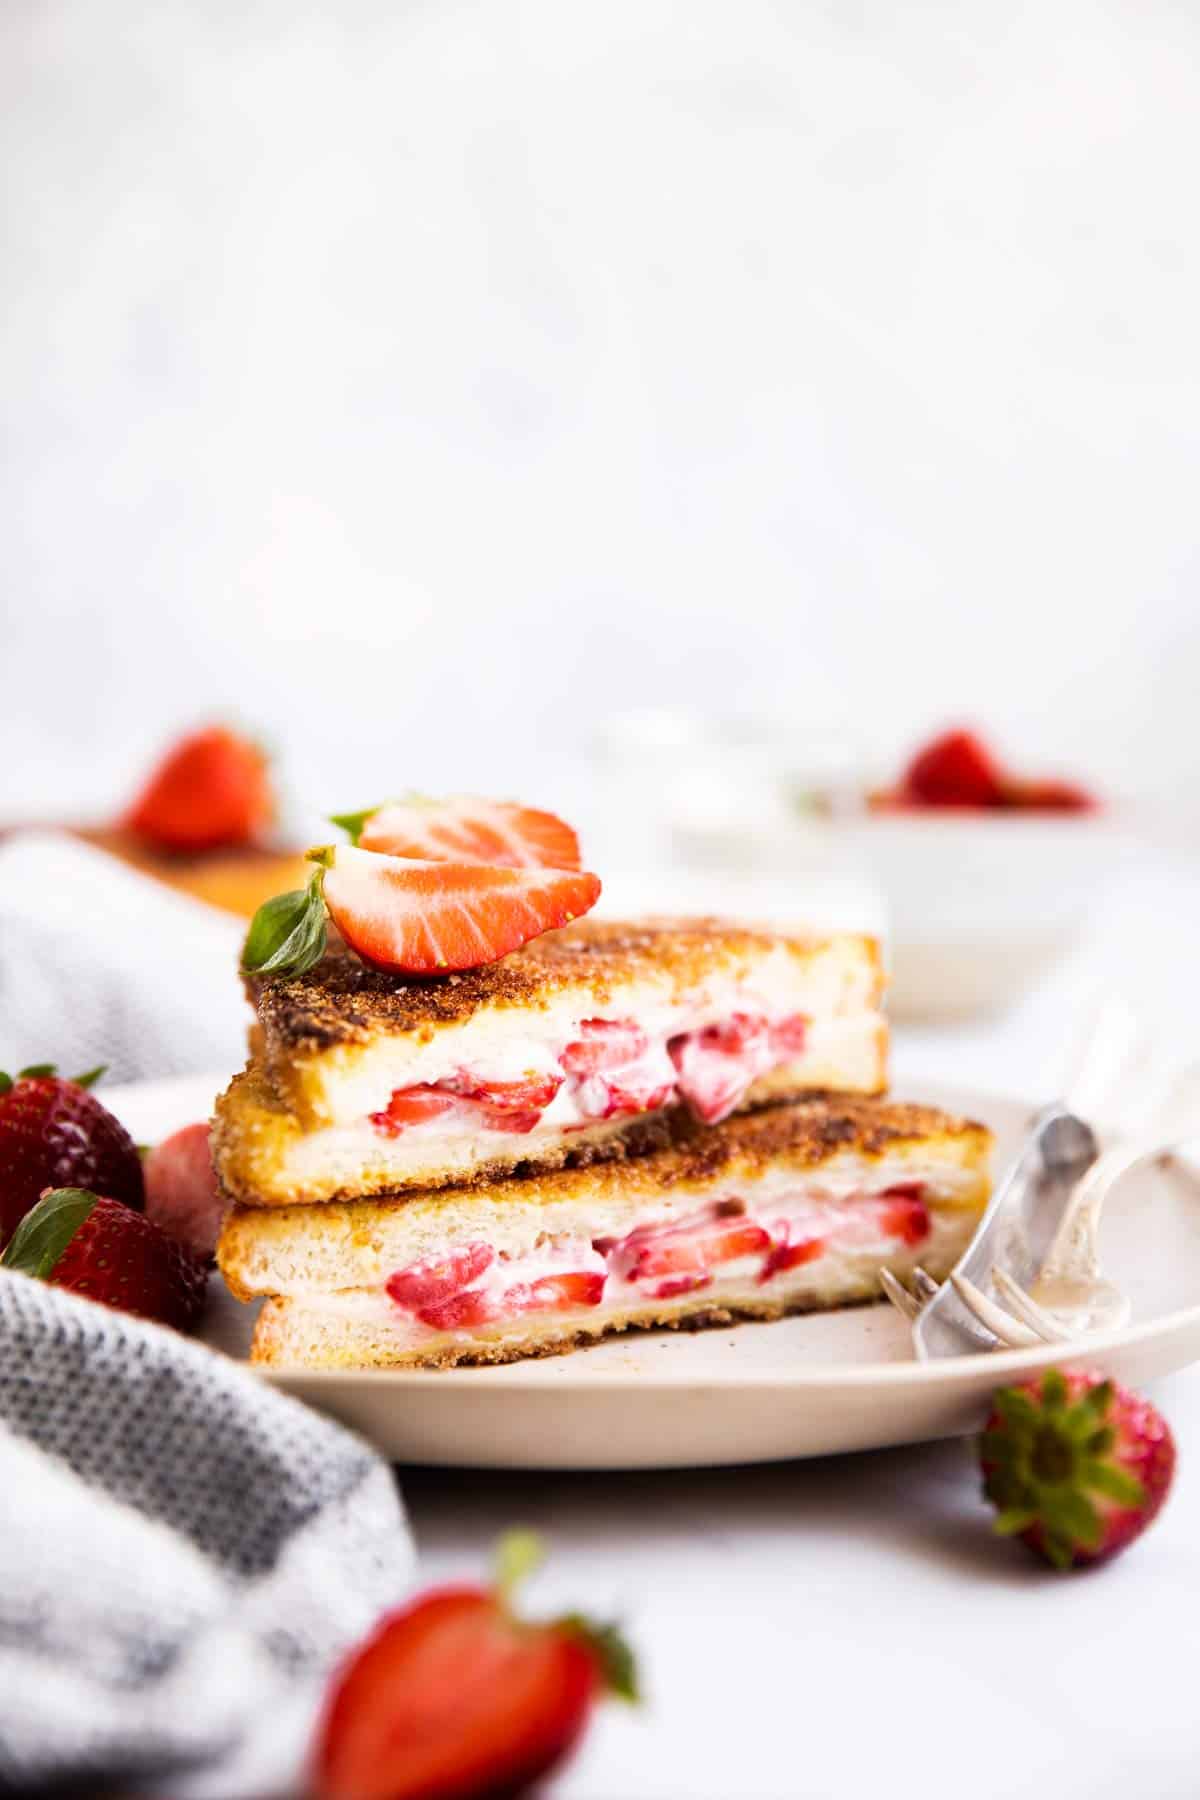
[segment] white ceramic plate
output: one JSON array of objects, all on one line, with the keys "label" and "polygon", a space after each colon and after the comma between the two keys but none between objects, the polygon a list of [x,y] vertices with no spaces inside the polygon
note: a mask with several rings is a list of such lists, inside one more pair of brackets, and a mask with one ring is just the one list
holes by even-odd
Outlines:
[{"label": "white ceramic plate", "polygon": [[[354,1427],[393,1460],[428,1464],[531,1469],[620,1469],[726,1465],[827,1454],[955,1435],[977,1428],[987,1396],[1004,1381],[1065,1358],[1054,1347],[920,1364],[911,1359],[908,1327],[888,1305],[696,1333],[629,1334],[565,1356],[477,1370],[264,1373],[263,1378]],[[1095,1364],[1136,1386],[1200,1359],[1200,1176],[1187,1168],[1136,1172],[1111,1196],[1101,1237],[1105,1261],[1133,1298],[1134,1321],[1120,1332],[1094,1337],[1075,1360]],[[113,1089],[104,1096],[139,1141],[151,1141],[209,1111],[217,1082],[191,1079]],[[908,1096],[981,1118],[998,1134],[997,1169],[1012,1155],[1032,1107],[1019,1101],[949,1088]],[[244,1356],[252,1314],[221,1289],[215,1293],[205,1334],[216,1348]]]}]

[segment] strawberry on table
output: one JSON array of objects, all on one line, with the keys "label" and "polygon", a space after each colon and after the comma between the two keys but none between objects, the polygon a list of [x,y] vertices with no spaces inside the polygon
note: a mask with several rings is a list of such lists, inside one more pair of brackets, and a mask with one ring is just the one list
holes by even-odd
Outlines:
[{"label": "strawberry on table", "polygon": [[24,1069],[14,1078],[0,1073],[0,1246],[4,1245],[46,1187],[78,1186],[100,1191],[137,1210],[145,1204],[142,1161],[128,1132],[90,1089],[102,1069],[74,1079],[59,1077],[50,1063]]},{"label": "strawberry on table", "polygon": [[614,1627],[598,1627],[575,1615],[536,1624],[513,1613],[514,1588],[540,1555],[529,1533],[513,1533],[501,1543],[497,1583],[490,1587],[458,1585],[435,1588],[385,1619],[336,1676],[318,1736],[314,1785],[320,1800],[490,1800],[524,1794],[570,1753],[586,1728],[595,1699],[606,1690],[630,1701],[636,1698],[634,1659]]},{"label": "strawberry on table", "polygon": [[1095,1564],[1116,1555],[1141,1534],[1157,1515],[1169,1491],[1175,1466],[1175,1447],[1170,1429],[1156,1409],[1139,1395],[1095,1373],[1050,1370],[1038,1379],[997,1392],[980,1447],[985,1494],[998,1509],[997,1531],[1016,1536],[1059,1570]]},{"label": "strawberry on table", "polygon": [[203,1302],[206,1278],[203,1263],[154,1223],[122,1202],[77,1188],[50,1189],[20,1223],[0,1261],[0,1267],[27,1274],[106,1305],[183,1330],[195,1322]]},{"label": "strawberry on table", "polygon": [[275,809],[266,756],[253,741],[219,725],[192,733],[175,745],[158,765],[124,821],[127,828],[156,846],[175,852],[195,852],[251,842],[270,823]]},{"label": "strawberry on table", "polygon": [[516,868],[581,869],[579,841],[572,828],[551,812],[472,796],[455,796],[442,800],[414,797],[355,814],[336,815],[333,821],[349,832],[353,843],[366,850],[425,861],[444,861]]},{"label": "strawberry on table", "polygon": [[143,1162],[146,1216],[204,1261],[212,1258],[226,1208],[212,1164],[208,1121],[191,1124],[172,1134],[148,1152]]}]

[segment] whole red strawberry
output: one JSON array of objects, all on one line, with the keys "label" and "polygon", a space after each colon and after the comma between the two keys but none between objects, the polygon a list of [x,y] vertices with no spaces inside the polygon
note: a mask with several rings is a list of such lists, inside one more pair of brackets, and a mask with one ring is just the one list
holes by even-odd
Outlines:
[{"label": "whole red strawberry", "polygon": [[1058,1569],[1091,1565],[1111,1558],[1139,1536],[1157,1515],[1169,1491],[1175,1466],[1175,1444],[1165,1420],[1147,1400],[1096,1373],[1050,1371],[1025,1385],[998,1391],[982,1440],[981,1453],[985,1493],[998,1509],[997,1531],[1018,1537]]},{"label": "whole red strawberry", "polygon": [[537,1556],[536,1540],[516,1532],[502,1544],[500,1576],[495,1587],[455,1586],[431,1590],[384,1620],[335,1677],[319,1737],[314,1785],[320,1800],[490,1800],[523,1794],[572,1750],[585,1729],[596,1696],[607,1689],[629,1699],[637,1698],[632,1655],[612,1626],[596,1629],[574,1615],[544,1624],[521,1621],[511,1610],[512,1587]]},{"label": "whole red strawberry", "polygon": [[74,1080],[58,1077],[50,1064],[24,1069],[15,1079],[0,1073],[0,1246],[7,1242],[19,1223],[47,1187],[86,1187],[139,1210],[145,1202],[141,1158],[126,1129],[88,1088],[103,1071],[97,1070]]},{"label": "whole red strawberry", "polygon": [[212,1260],[227,1204],[219,1189],[211,1157],[209,1124],[206,1120],[181,1128],[150,1150],[144,1159],[145,1215],[206,1263]]},{"label": "whole red strawberry", "polygon": [[204,1264],[147,1218],[119,1202],[75,1187],[49,1190],[22,1221],[0,1260],[0,1267],[31,1275],[109,1306],[183,1330],[195,1322],[203,1302],[206,1280]]},{"label": "whole red strawberry", "polygon": [[257,745],[225,727],[216,726],[190,734],[173,747],[153,773],[125,821],[128,828],[154,844],[173,851],[192,852],[250,842],[273,817],[274,802],[266,757]]}]

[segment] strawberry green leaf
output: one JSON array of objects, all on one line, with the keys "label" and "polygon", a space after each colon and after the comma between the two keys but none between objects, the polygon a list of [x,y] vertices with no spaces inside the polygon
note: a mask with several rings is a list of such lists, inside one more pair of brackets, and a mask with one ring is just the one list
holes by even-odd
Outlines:
[{"label": "strawberry green leaf", "polygon": [[69,1244],[96,1204],[98,1197],[93,1193],[79,1188],[63,1188],[50,1191],[25,1215],[0,1259],[0,1267],[43,1279],[49,1277]]},{"label": "strawberry green leaf", "polygon": [[13,1079],[7,1072],[0,1071],[0,1097],[8,1093],[12,1088],[14,1084]]},{"label": "strawberry green leaf", "polygon": [[364,828],[368,821],[381,809],[378,805],[358,812],[351,812],[329,816],[331,822],[347,832],[352,844],[357,846]]},{"label": "strawberry green leaf", "polygon": [[527,1529],[515,1529],[505,1533],[498,1543],[493,1560],[496,1586],[505,1604],[510,1604],[517,1587],[523,1583],[543,1561],[544,1553],[542,1542],[537,1534]]},{"label": "strawberry green leaf", "polygon": [[322,890],[323,870],[316,869],[307,887],[276,896],[262,905],[254,916],[244,945],[241,965],[243,972],[280,978],[302,974],[320,960],[325,951],[327,936],[326,916]]},{"label": "strawberry green leaf", "polygon": [[70,1078],[74,1085],[84,1088],[89,1089],[103,1077],[107,1070],[107,1065],[97,1065],[97,1066],[79,1075]]},{"label": "strawberry green leaf", "polygon": [[615,1623],[597,1623],[580,1614],[570,1614],[556,1621],[559,1629],[573,1633],[583,1639],[591,1650],[599,1666],[606,1691],[631,1704],[639,1704],[641,1697],[635,1653]]},{"label": "strawberry green leaf", "polygon": [[1087,1486],[1099,1494],[1127,1507],[1139,1506],[1145,1503],[1147,1497],[1144,1485],[1137,1477],[1113,1464],[1096,1461],[1087,1464],[1082,1473]]},{"label": "strawberry green leaf", "polygon": [[36,1078],[52,1076],[56,1073],[56,1064],[49,1062],[26,1066],[19,1070],[17,1079]]}]

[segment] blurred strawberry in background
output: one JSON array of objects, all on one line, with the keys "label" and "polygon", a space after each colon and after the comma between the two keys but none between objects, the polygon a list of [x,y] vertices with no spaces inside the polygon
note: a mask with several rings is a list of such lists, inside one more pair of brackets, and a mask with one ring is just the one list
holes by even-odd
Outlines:
[{"label": "blurred strawberry in background", "polygon": [[869,797],[874,811],[899,811],[941,807],[1069,812],[1096,811],[1098,800],[1080,785],[1057,779],[1027,779],[1012,775],[976,732],[959,727],[940,734],[921,748],[910,760],[898,785]]},{"label": "blurred strawberry in background", "polygon": [[268,827],[274,817],[275,802],[266,755],[257,744],[223,726],[210,726],[181,739],[160,762],[124,821],[126,827],[154,846],[176,851],[192,852],[251,843]]}]

